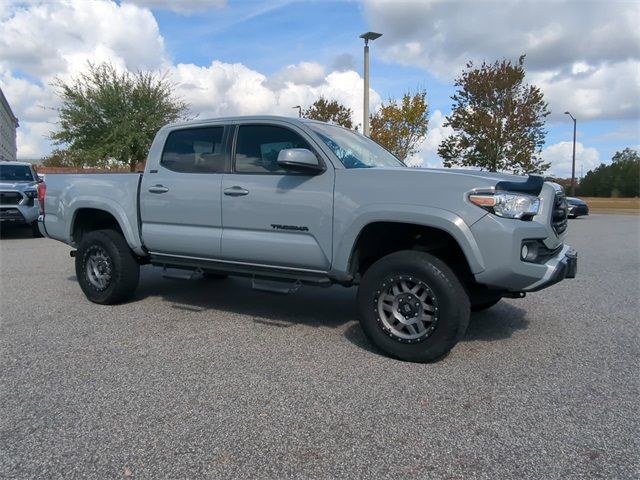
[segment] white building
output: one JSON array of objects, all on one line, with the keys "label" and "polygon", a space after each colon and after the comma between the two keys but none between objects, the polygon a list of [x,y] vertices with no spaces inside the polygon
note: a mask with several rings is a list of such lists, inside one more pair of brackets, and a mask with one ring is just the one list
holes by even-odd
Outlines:
[{"label": "white building", "polygon": [[17,152],[16,135],[16,130],[19,125],[18,120],[13,113],[10,106],[1,89],[0,90],[0,161],[16,161]]}]

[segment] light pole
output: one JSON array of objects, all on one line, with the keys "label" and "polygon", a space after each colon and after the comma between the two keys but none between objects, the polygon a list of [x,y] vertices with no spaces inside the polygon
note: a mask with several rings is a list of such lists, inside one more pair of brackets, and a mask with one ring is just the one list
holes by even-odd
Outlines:
[{"label": "light pole", "polygon": [[372,41],[382,36],[383,34],[369,31],[359,36],[364,40],[364,88],[363,123],[363,134],[368,137],[369,135],[369,48],[368,43],[370,39]]},{"label": "light pole", "polygon": [[299,104],[298,106],[291,107],[294,109],[298,109],[299,118],[303,117],[302,116],[302,112],[301,107]]},{"label": "light pole", "polygon": [[575,196],[575,161],[576,139],[576,118],[573,117],[569,111],[566,111],[565,114],[569,115],[573,122],[573,139],[572,162],[572,166],[571,187],[571,196]]}]

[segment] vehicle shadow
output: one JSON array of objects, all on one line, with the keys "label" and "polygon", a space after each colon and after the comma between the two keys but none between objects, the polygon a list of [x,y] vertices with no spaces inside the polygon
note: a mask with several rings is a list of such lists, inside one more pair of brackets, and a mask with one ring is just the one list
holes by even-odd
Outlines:
[{"label": "vehicle shadow", "polygon": [[139,286],[133,301],[139,301],[149,296],[160,296],[178,311],[204,311],[209,309],[250,316],[258,323],[284,328],[298,324],[302,324],[317,327],[328,327],[335,328],[356,319],[356,289],[337,286],[326,288],[303,287],[292,295],[285,295],[254,290],[251,279],[235,277],[219,280],[196,278],[189,280],[176,280],[164,278],[159,268],[142,268]]},{"label": "vehicle shadow", "polygon": [[0,239],[6,240],[28,239],[33,238],[31,226],[17,225],[8,225],[0,224]]},{"label": "vehicle shadow", "polygon": [[[489,342],[502,340],[511,337],[515,331],[528,329],[529,321],[526,316],[526,311],[503,301],[497,305],[485,311],[476,313],[472,313],[467,331],[461,341],[462,342],[484,341]],[[370,342],[358,324],[355,323],[346,330],[345,335],[348,340],[359,347],[375,353],[380,353]]]},{"label": "vehicle shadow", "polygon": [[[195,278],[191,280],[175,280],[164,278],[159,268],[142,268],[141,281],[133,301],[140,301],[149,296],[161,296],[173,309],[193,312],[215,310],[250,316],[257,323],[283,328],[299,324],[311,326],[336,328],[351,322],[345,331],[346,338],[356,345],[367,350],[376,351],[364,335],[357,321],[356,300],[357,289],[338,286],[326,288],[303,287],[294,294],[284,295],[253,290],[251,279],[230,277],[222,280]],[[490,342],[508,338],[516,331],[528,328],[529,321],[524,310],[504,301],[486,311],[472,314],[463,342],[484,341]]]}]

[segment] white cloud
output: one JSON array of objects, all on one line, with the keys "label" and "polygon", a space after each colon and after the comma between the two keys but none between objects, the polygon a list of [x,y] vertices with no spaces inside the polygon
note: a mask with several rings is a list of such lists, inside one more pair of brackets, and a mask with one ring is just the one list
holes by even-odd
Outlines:
[{"label": "white cloud", "polygon": [[570,107],[574,114],[586,118],[627,118],[640,115],[640,31],[637,27],[640,14],[638,2],[546,1],[461,2],[457,1],[366,0],[365,13],[371,28],[385,34],[377,43],[388,60],[425,68],[447,82],[458,75],[469,60],[490,62],[503,58],[515,60],[523,53],[527,54],[525,66],[530,74],[529,80],[540,85],[547,96],[552,110],[562,112],[568,108],[567,98],[574,102]]},{"label": "white cloud", "polygon": [[161,9],[170,10],[180,14],[186,15],[214,7],[221,7],[225,5],[226,1],[224,0],[125,0],[126,3],[131,3],[145,8],[154,9]]},{"label": "white cloud", "polygon": [[127,4],[119,5],[113,2],[101,0],[90,1],[70,0],[63,2],[38,2],[15,10],[13,15],[3,20],[1,25],[3,34],[0,38],[0,51],[4,52],[0,59],[0,66],[13,71],[21,71],[36,77],[47,79],[56,74],[73,72],[82,67],[88,58],[97,62],[108,59],[115,59],[131,69],[157,68],[166,60],[164,42],[151,11]]},{"label": "white cloud", "polygon": [[445,115],[440,110],[436,110],[430,117],[429,122],[429,129],[426,137],[420,148],[419,152],[408,159],[406,163],[410,166],[416,166],[436,168],[442,167],[442,161],[437,152],[440,143],[447,137],[453,133],[453,129],[448,126],[444,126],[446,119]]},{"label": "white cloud", "polygon": [[[294,105],[308,106],[321,95],[338,101],[353,109],[355,124],[362,123],[363,80],[354,70],[328,71],[318,62],[304,62],[286,67],[275,75],[269,77],[242,64],[213,61],[208,67],[189,64],[171,64],[155,19],[149,10],[130,3],[119,4],[103,0],[90,1],[74,0],[53,3],[34,0],[13,8],[9,14],[0,9],[0,52],[0,85],[20,121],[18,132],[18,158],[36,158],[48,154],[52,148],[47,136],[55,128],[57,100],[51,82],[57,77],[67,80],[85,69],[87,60],[94,62],[108,61],[123,69],[159,69],[168,73],[177,85],[176,93],[191,105],[191,110],[201,118],[230,115],[273,114],[295,116]],[[373,89],[370,94],[373,109],[380,104],[380,96]],[[161,2],[154,0],[135,3],[159,6]]]},{"label": "white cloud", "polygon": [[[570,178],[572,165],[572,142],[563,141],[549,146],[543,149],[541,155],[545,162],[550,162],[551,166],[547,174],[559,178]],[[576,168],[575,175],[579,178],[581,170],[585,173],[601,164],[598,151],[594,148],[586,147],[580,142],[576,142]]]},{"label": "white cloud", "polygon": [[[297,66],[286,67],[284,73],[293,73],[290,77],[280,72],[270,78],[241,64],[231,64],[215,61],[211,65],[204,67],[191,64],[180,64],[170,69],[170,73],[177,86],[177,94],[192,105],[192,110],[199,113],[201,118],[230,115],[275,114],[293,116],[297,113],[291,108],[297,105],[307,108],[321,95],[338,101],[354,111],[353,120],[357,124],[362,122],[362,111],[363,81],[358,73],[351,71],[324,73],[324,69],[321,65],[310,62],[304,62]],[[374,109],[381,101],[379,94],[372,90],[369,95]]]}]

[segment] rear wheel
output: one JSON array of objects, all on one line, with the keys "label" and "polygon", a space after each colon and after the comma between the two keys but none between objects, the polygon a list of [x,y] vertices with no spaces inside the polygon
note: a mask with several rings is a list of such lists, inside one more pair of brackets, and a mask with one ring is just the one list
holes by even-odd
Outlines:
[{"label": "rear wheel", "polygon": [[114,230],[98,230],[86,234],[82,239],[76,253],[75,262],[76,276],[83,292],[90,301],[100,304],[114,304],[121,303],[131,298],[137,287],[139,279],[139,266],[134,256],[122,235]]},{"label": "rear wheel", "polygon": [[468,325],[470,313],[469,299],[457,276],[444,262],[426,252],[402,251],[386,256],[376,262],[365,273],[358,291],[358,305],[360,322],[365,333],[372,342],[386,354],[402,360],[416,362],[427,362],[436,360],[447,354],[464,334]]}]

